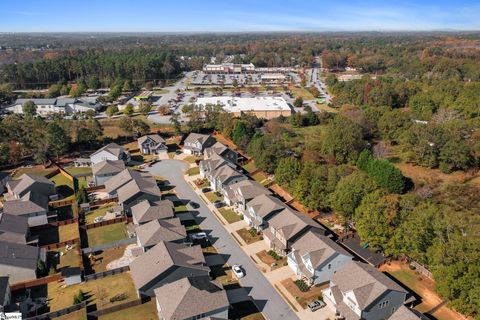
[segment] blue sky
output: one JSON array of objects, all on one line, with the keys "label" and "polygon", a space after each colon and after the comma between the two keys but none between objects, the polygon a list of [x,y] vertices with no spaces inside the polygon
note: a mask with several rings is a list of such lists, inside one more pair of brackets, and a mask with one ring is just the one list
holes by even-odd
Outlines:
[{"label": "blue sky", "polygon": [[179,1],[163,0],[152,1],[142,0],[82,0],[78,1],[64,0],[0,0],[0,32],[49,32],[93,31],[104,32],[127,31],[133,32],[218,31],[338,31],[351,30],[355,31],[438,30],[480,30],[480,1],[446,0],[404,1],[385,1],[368,0],[360,1],[330,0],[239,0],[235,1],[227,0],[183,0]]}]

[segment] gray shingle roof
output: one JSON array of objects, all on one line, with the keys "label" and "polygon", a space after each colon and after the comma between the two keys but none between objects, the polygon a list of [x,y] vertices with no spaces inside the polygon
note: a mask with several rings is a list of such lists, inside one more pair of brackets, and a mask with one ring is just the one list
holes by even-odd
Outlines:
[{"label": "gray shingle roof", "polygon": [[239,182],[238,182],[229,186],[229,189],[241,195],[245,200],[249,200],[254,198],[259,195],[263,194],[267,195],[272,193],[266,188],[259,183],[255,181],[251,180],[244,180]]},{"label": "gray shingle roof", "polygon": [[308,227],[313,227],[322,230],[323,228],[317,223],[309,217],[294,210],[290,208],[286,208],[273,217],[269,221],[269,225],[275,228],[277,232],[281,234],[284,239],[288,240],[299,233],[301,231]]},{"label": "gray shingle roof", "polygon": [[190,133],[186,138],[184,141],[184,143],[194,143],[198,141],[199,143],[203,145],[211,136],[210,135],[195,133]]},{"label": "gray shingle roof", "polygon": [[2,305],[5,300],[5,296],[9,287],[9,276],[0,276],[0,306],[2,306]]},{"label": "gray shingle roof", "polygon": [[406,306],[402,305],[392,314],[388,320],[424,320],[428,319],[419,312],[415,310],[407,308]]},{"label": "gray shingle roof", "polygon": [[288,207],[279,199],[272,195],[262,194],[254,198],[249,202],[247,206],[252,208],[258,216],[264,218],[272,213],[280,211]]},{"label": "gray shingle roof", "polygon": [[122,153],[126,153],[125,149],[121,146],[115,143],[111,143],[101,148],[95,152],[90,156],[92,156],[101,152],[102,151],[106,151],[119,158]]},{"label": "gray shingle roof", "polygon": [[165,143],[165,140],[158,134],[151,134],[143,136],[139,138],[138,139],[138,144],[140,145],[144,143],[147,139],[151,139],[152,140],[156,143],[158,144],[161,143]]},{"label": "gray shingle roof", "polygon": [[178,244],[171,242],[161,242],[131,262],[130,264],[131,276],[138,291],[151,281],[169,269],[174,266],[192,269],[204,270],[207,274],[209,272],[209,268],[205,265],[205,259],[200,246],[187,246],[183,244]]},{"label": "gray shingle roof", "polygon": [[182,319],[189,319],[195,316],[228,307],[229,304],[226,293],[219,285],[211,281],[208,276],[200,276],[198,277],[187,277],[165,285],[154,290],[157,301],[161,308],[161,312],[165,320]]},{"label": "gray shingle roof", "polygon": [[92,165],[92,174],[95,175],[102,175],[118,173],[125,169],[125,163],[121,160],[105,160]]},{"label": "gray shingle roof", "polygon": [[5,171],[0,171],[0,181],[6,178],[6,177],[10,176],[10,173]]},{"label": "gray shingle roof", "polygon": [[161,192],[154,178],[150,177],[142,176],[142,177],[134,179],[129,182],[121,187],[117,190],[118,202],[121,204],[128,200],[134,196],[140,193],[149,194],[155,196],[157,196],[159,201],[161,198]]},{"label": "gray shingle roof", "polygon": [[185,239],[187,235],[185,228],[180,222],[180,218],[173,218],[171,219],[159,220],[154,220],[142,225],[138,226],[136,230],[137,239],[142,247],[148,247],[153,246],[163,241],[175,241]]},{"label": "gray shingle roof", "polygon": [[26,245],[0,241],[0,264],[7,265],[29,269],[36,270],[39,256],[40,248]]},{"label": "gray shingle roof", "polygon": [[22,239],[21,243],[25,243],[26,239],[26,236],[28,232],[28,218],[26,217],[12,215],[5,213],[0,213],[0,239],[13,242],[18,242],[16,241]]},{"label": "gray shingle roof", "polygon": [[229,178],[242,176],[246,179],[248,178],[242,173],[238,171],[227,165],[223,165],[212,173],[212,175],[214,178],[219,180],[222,184],[228,180]]},{"label": "gray shingle roof", "polygon": [[26,191],[30,188],[36,183],[52,185],[54,185],[54,183],[46,178],[47,177],[42,176],[27,174],[22,174],[19,179],[13,181],[9,181],[8,183],[11,187],[13,192],[16,194],[20,194]]},{"label": "gray shingle roof", "polygon": [[127,168],[106,181],[105,180],[104,186],[105,184],[105,191],[108,193],[116,193],[118,189],[129,182],[134,179],[138,179],[142,178],[143,175],[150,176],[149,174],[144,174],[138,171],[130,169]]},{"label": "gray shingle roof", "polygon": [[45,98],[47,99],[41,98],[36,98],[32,99],[17,99],[15,102],[16,105],[21,104],[19,105],[23,105],[25,102],[32,101],[34,104],[39,105],[53,105],[56,103],[57,99],[55,98]]},{"label": "gray shingle roof", "polygon": [[360,308],[362,310],[366,308],[387,290],[399,291],[406,294],[408,292],[391,279],[375,268],[367,264],[356,261],[349,261],[332,276],[331,282],[340,289],[341,292],[353,291]]},{"label": "gray shingle roof", "polygon": [[145,223],[157,219],[163,219],[175,217],[174,216],[173,202],[169,200],[166,200],[151,202],[147,200],[144,200],[132,207],[131,211],[136,220],[140,224]]}]

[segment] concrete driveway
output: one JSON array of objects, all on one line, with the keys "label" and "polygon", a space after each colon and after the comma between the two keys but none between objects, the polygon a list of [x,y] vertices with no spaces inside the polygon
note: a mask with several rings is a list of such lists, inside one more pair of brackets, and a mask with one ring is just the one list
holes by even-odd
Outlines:
[{"label": "concrete driveway", "polygon": [[202,229],[209,234],[210,240],[216,248],[226,259],[229,265],[237,264],[242,266],[246,272],[246,276],[239,281],[245,289],[249,291],[249,295],[254,299],[254,302],[267,319],[275,320],[280,319],[299,319],[293,311],[277,292],[252,261],[232,238],[231,236],[184,179],[183,172],[189,168],[188,164],[182,161],[176,160],[162,160],[162,161],[146,169],[155,175],[164,177],[169,180],[171,185],[175,186],[176,193],[180,199],[186,199],[191,200],[201,205],[197,210],[193,212]]}]

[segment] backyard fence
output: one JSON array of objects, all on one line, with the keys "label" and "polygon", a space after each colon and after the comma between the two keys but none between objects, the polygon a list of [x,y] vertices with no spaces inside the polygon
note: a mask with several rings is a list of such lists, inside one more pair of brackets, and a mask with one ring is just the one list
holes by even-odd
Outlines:
[{"label": "backyard fence", "polygon": [[61,200],[51,201],[49,202],[49,206],[54,207],[54,208],[66,206],[74,204],[76,201],[76,199],[68,199],[66,200]]},{"label": "backyard fence", "polygon": [[94,186],[85,188],[85,189],[87,192],[91,192],[100,190],[105,189],[105,185],[96,185],[98,186]]},{"label": "backyard fence", "polygon": [[78,218],[74,218],[66,220],[52,222],[42,225],[29,227],[31,231],[34,230],[46,229],[54,227],[62,226],[76,223],[78,222]]},{"label": "backyard fence", "polygon": [[59,274],[56,274],[42,278],[23,282],[14,284],[10,286],[11,291],[13,291],[30,288],[33,287],[47,284],[53,282],[58,281],[63,279],[63,277]]},{"label": "backyard fence", "polygon": [[83,302],[76,304],[60,310],[44,314],[26,318],[26,320],[40,320],[56,318],[65,315],[78,311],[82,309],[86,308],[86,303],[84,300]]},{"label": "backyard fence", "polygon": [[106,249],[116,248],[125,245],[133,244],[136,243],[137,239],[136,237],[131,237],[133,238],[124,239],[116,241],[93,247],[90,247],[82,249],[82,253],[85,254],[93,253],[99,251],[108,250]]},{"label": "backyard fence", "polygon": [[427,276],[428,278],[433,279],[433,274],[424,266],[415,261],[412,260],[409,264],[416,268],[414,269],[421,274]]},{"label": "backyard fence", "polygon": [[40,248],[44,248],[48,251],[49,250],[61,248],[67,246],[65,245],[80,244],[80,239],[78,238],[74,238],[76,239],[72,239],[61,242],[56,243],[52,244],[44,245],[40,246]]},{"label": "backyard fence", "polygon": [[83,225],[85,226],[80,226],[85,229],[87,229],[86,230],[100,227],[123,222],[128,222],[128,218],[124,216],[118,218],[110,219],[94,223]]},{"label": "backyard fence", "polygon": [[87,275],[84,276],[84,281],[86,282],[98,279],[100,279],[117,274],[119,274],[130,270],[129,266],[123,266],[125,267],[121,267],[105,271],[96,273],[95,274]]},{"label": "backyard fence", "polygon": [[140,305],[143,303],[142,299],[139,299],[135,300],[116,305],[111,307],[102,309],[95,311],[89,312],[88,315],[90,316],[99,317],[104,315],[122,310],[136,306]]},{"label": "backyard fence", "polygon": [[118,200],[118,198],[116,197],[112,197],[110,198],[97,200],[89,202],[90,207],[95,206],[96,206],[113,202],[117,202]]}]

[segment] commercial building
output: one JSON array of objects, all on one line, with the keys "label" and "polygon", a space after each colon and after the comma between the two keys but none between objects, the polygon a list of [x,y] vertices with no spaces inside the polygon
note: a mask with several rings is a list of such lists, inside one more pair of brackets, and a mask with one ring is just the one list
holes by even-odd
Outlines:
[{"label": "commercial building", "polygon": [[34,103],[37,108],[36,111],[38,115],[42,116],[46,116],[50,114],[56,114],[54,113],[69,115],[77,113],[83,113],[91,110],[97,112],[101,108],[100,104],[92,102],[85,100],[74,98],[60,98],[46,99],[43,98],[39,99],[17,99],[12,106],[8,107],[7,110],[14,113],[19,114],[23,114],[23,106],[26,102],[31,101]]},{"label": "commercial building", "polygon": [[206,73],[222,74],[241,73],[254,73],[255,71],[255,67],[252,63],[248,64],[241,64],[225,63],[223,64],[208,64],[203,67],[203,72]]},{"label": "commercial building", "polygon": [[232,113],[236,116],[239,116],[243,113],[249,113],[261,118],[270,119],[282,116],[286,117],[292,115],[292,110],[286,101],[286,100],[281,97],[255,97],[251,98],[247,97],[242,97],[223,96],[219,97],[208,97],[198,98],[196,102],[196,106],[217,105],[221,105],[226,112]]}]

